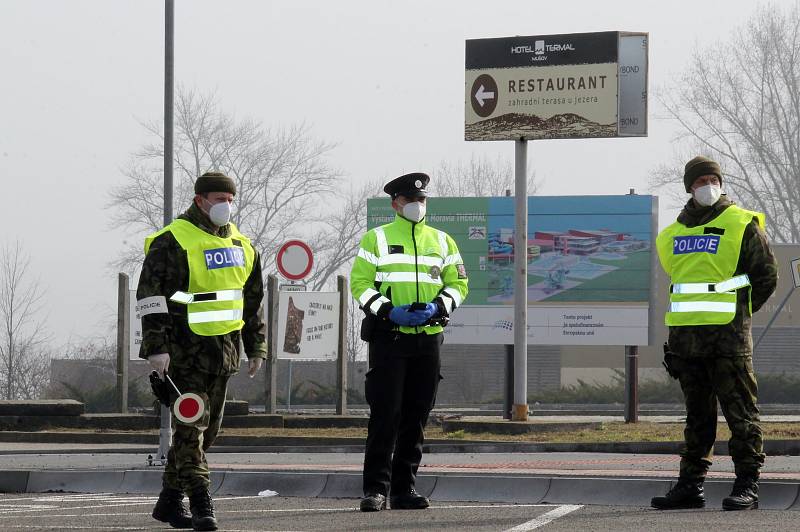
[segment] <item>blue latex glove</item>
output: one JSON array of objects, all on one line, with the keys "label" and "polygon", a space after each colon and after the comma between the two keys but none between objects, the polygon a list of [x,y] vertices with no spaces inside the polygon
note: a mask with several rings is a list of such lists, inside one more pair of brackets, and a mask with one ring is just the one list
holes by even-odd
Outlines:
[{"label": "blue latex glove", "polygon": [[409,311],[411,305],[407,304],[405,305],[397,306],[393,307],[389,314],[389,319],[394,323],[401,326],[414,326],[418,318],[413,314],[415,313]]},{"label": "blue latex glove", "polygon": [[437,305],[433,303],[427,303],[425,310],[416,310],[412,312],[419,317],[421,321],[418,324],[426,323],[428,321],[437,313],[438,309]]}]

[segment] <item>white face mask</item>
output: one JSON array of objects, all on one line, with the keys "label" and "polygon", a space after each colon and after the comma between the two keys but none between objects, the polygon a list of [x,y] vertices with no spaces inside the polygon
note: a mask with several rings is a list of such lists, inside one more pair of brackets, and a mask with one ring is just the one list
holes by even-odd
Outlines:
[{"label": "white face mask", "polygon": [[720,185],[710,184],[695,189],[693,193],[694,198],[697,203],[703,206],[710,206],[715,204],[719,199],[721,195],[721,189]]},{"label": "white face mask", "polygon": [[421,221],[425,217],[426,211],[426,204],[419,202],[409,202],[403,206],[402,211],[403,217],[415,223]]},{"label": "white face mask", "polygon": [[224,226],[230,222],[231,214],[231,203],[224,201],[212,205],[207,213],[211,222],[217,226]]}]

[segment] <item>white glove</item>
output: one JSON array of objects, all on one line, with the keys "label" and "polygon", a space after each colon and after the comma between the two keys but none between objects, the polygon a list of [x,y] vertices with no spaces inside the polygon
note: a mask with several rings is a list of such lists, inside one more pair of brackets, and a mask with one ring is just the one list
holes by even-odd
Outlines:
[{"label": "white glove", "polygon": [[153,370],[157,371],[162,378],[164,378],[164,375],[168,368],[170,360],[169,353],[158,354],[150,355],[147,359],[151,366]]},{"label": "white glove", "polygon": [[250,358],[249,361],[249,367],[248,374],[250,378],[253,378],[261,366],[263,362],[263,358]]}]

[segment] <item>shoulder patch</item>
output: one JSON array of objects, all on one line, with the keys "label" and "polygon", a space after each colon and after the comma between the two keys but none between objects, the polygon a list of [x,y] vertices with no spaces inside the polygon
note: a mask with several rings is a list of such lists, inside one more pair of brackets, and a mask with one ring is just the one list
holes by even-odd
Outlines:
[{"label": "shoulder patch", "polygon": [[456,267],[458,274],[458,278],[461,279],[466,279],[467,277],[467,273],[464,265],[463,263],[461,264],[457,264]]}]

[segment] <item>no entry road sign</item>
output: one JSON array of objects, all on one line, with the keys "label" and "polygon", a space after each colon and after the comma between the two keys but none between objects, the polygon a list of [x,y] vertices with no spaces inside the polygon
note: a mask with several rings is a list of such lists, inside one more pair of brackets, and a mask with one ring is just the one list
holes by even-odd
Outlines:
[{"label": "no entry road sign", "polygon": [[313,254],[311,249],[306,243],[299,240],[289,240],[280,246],[276,259],[276,264],[279,271],[284,277],[290,280],[300,280],[306,277],[311,271],[313,264]]}]

